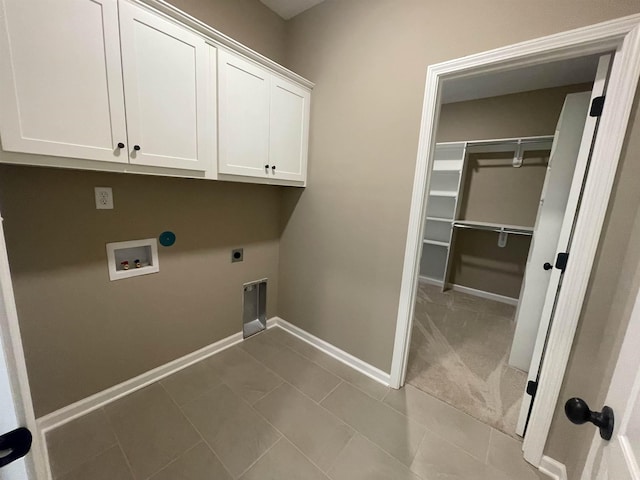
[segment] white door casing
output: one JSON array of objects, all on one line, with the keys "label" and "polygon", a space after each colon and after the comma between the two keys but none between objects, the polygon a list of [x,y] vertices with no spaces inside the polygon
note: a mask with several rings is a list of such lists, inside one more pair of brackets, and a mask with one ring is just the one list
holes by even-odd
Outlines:
[{"label": "white door casing", "polygon": [[28,428],[33,436],[31,451],[24,457],[0,469],[0,480],[32,480],[49,478],[49,467],[43,441],[39,434],[31,401],[31,396],[17,318],[17,314],[5,241],[2,218],[0,221],[0,406],[0,435],[22,426]]},{"label": "white door casing", "polygon": [[[602,439],[596,429],[581,479],[584,480],[640,480],[640,351],[637,346],[640,335],[640,290],[636,295],[635,303],[629,321],[605,402],[605,404],[613,409],[615,416],[613,438],[608,442]],[[600,410],[602,405],[590,405],[591,410]],[[593,428],[589,425],[575,428]]]},{"label": "white door casing", "polygon": [[118,23],[118,6],[116,0],[68,0],[55,2],[32,0],[3,0],[0,15],[0,64],[11,66],[0,70],[0,128],[2,132],[2,146],[4,150],[113,162],[128,163],[127,150],[117,148],[118,142],[126,143],[126,131]]},{"label": "white door casing", "polygon": [[403,385],[406,373],[412,320],[415,303],[422,233],[426,204],[426,187],[429,181],[443,81],[452,78],[460,78],[559,61],[586,55],[601,54],[615,50],[616,54],[612,65],[606,101],[599,125],[599,134],[593,147],[591,173],[585,184],[583,199],[574,230],[573,255],[564,274],[564,286],[556,303],[556,315],[564,321],[554,323],[549,330],[548,344],[540,375],[541,379],[523,445],[524,459],[539,467],[558,398],[597,249],[618,164],[640,73],[640,14],[621,18],[429,66],[427,72],[421,127],[409,218],[390,378],[390,385],[396,389]]},{"label": "white door casing", "polygon": [[202,37],[145,9],[121,0],[120,4],[120,27],[129,155],[131,164],[205,171],[210,160],[206,137],[212,133],[208,131],[207,113],[209,62],[209,49]]}]

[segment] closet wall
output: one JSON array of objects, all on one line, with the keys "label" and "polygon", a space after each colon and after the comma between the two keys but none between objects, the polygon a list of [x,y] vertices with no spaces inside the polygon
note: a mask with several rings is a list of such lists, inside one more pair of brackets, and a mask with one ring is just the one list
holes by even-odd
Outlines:
[{"label": "closet wall", "polygon": [[[41,416],[241,331],[242,282],[268,277],[268,316],[277,314],[280,188],[257,185],[2,165],[0,169],[0,200],[27,366],[36,416]],[[239,41],[278,61],[284,57],[285,22],[257,0],[177,0],[173,3]],[[155,237],[165,230],[173,230],[178,238],[173,248],[159,247],[160,273],[110,283],[107,271],[105,243]],[[115,210],[95,210],[94,186],[113,187]],[[231,248],[244,247],[244,262],[230,264]],[[1,151],[0,155],[21,156]]]},{"label": "closet wall", "polygon": [[[473,153],[468,156],[465,181],[463,185],[460,217],[467,220],[490,222],[533,227],[542,190],[549,152],[527,152],[523,167],[515,168],[511,166],[512,153]],[[533,136],[553,134],[567,93],[591,90],[591,84],[581,84],[443,105],[437,135],[437,142]],[[506,247],[498,247],[498,233],[466,229],[457,229],[449,278],[450,283],[514,298],[519,296],[531,240],[529,236],[509,235]]]}]

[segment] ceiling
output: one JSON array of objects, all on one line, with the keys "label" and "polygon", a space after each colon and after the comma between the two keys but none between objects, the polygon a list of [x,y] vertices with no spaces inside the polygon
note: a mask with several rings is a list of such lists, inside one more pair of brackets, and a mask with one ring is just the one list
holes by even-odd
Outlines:
[{"label": "ceiling", "polygon": [[320,3],[325,0],[259,0],[265,5],[284,19],[287,20]]},{"label": "ceiling", "polygon": [[599,55],[593,55],[578,58],[496,73],[486,74],[463,78],[448,80],[443,83],[442,103],[450,103],[542,89],[588,82],[592,82],[595,77]]}]

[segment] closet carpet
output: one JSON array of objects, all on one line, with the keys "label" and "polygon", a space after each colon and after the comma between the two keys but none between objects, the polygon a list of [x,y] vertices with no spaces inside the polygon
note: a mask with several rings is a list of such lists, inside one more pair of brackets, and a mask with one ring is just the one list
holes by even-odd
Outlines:
[{"label": "closet carpet", "polygon": [[443,293],[439,287],[419,282],[407,376],[407,383],[448,403],[456,408],[505,433],[515,437],[515,430],[526,379],[525,373],[508,365],[508,359],[515,328],[514,318],[515,306],[484,299],[459,292],[447,291]]}]

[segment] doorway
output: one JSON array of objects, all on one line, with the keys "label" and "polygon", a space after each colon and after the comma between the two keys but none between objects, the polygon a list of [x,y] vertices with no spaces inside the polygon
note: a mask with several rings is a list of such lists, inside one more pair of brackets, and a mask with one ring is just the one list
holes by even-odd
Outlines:
[{"label": "doorway", "polygon": [[535,466],[543,465],[543,451],[558,397],[601,232],[640,69],[640,59],[636,49],[640,41],[637,16],[556,35],[432,66],[428,69],[420,139],[405,256],[390,384],[397,388],[405,384],[415,300],[417,295],[421,252],[428,202],[427,189],[435,156],[437,131],[444,91],[448,83],[479,76],[511,71],[615,51],[607,93],[607,102],[599,121],[599,135],[590,147],[590,174],[582,188],[583,195],[578,215],[572,228],[572,257],[563,273],[563,287],[553,302],[552,315],[563,320],[552,325],[543,341],[544,358],[539,371],[540,380],[535,387],[535,401],[527,416],[529,420],[523,446],[524,458]]},{"label": "doorway", "polygon": [[567,251],[567,240],[559,234],[572,228],[590,151],[580,146],[592,142],[596,122],[587,120],[592,99],[603,96],[611,55],[593,55],[562,62],[466,79],[444,87],[428,194],[418,288],[406,382],[511,436],[523,436],[530,400],[522,402],[529,376],[535,383],[540,359],[533,360],[538,325],[545,329],[549,322],[541,321],[545,300],[553,303],[561,275],[552,275],[555,251]]}]

